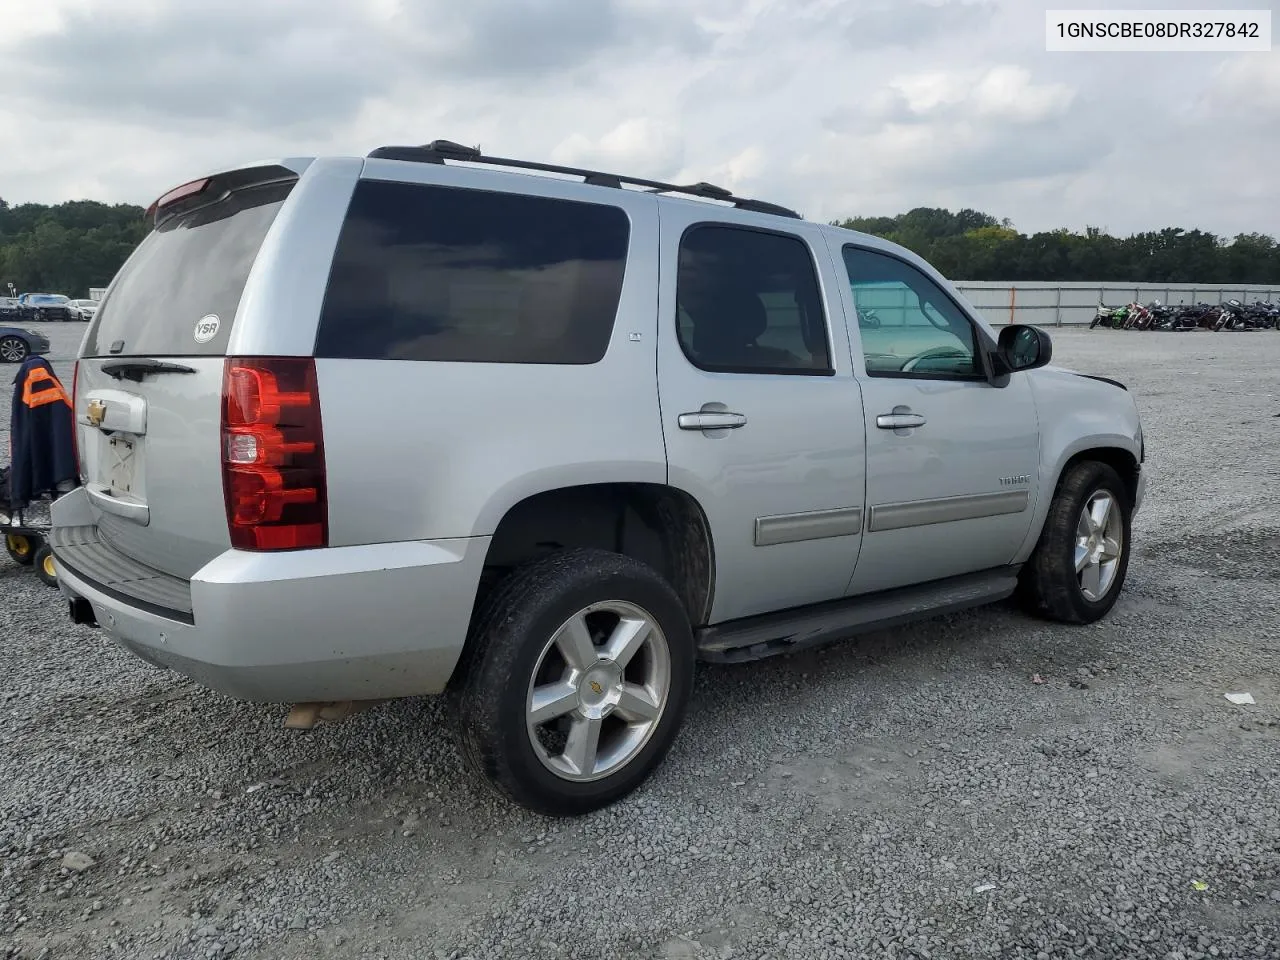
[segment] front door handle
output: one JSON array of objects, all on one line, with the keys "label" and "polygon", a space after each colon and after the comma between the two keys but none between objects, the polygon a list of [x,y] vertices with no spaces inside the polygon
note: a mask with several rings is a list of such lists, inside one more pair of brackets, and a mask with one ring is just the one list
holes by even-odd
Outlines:
[{"label": "front door handle", "polygon": [[919,414],[895,411],[895,413],[877,415],[876,422],[877,427],[881,429],[890,429],[894,430],[907,429],[923,426],[926,422],[926,418]]},{"label": "front door handle", "polygon": [[708,430],[731,429],[742,427],[747,423],[747,417],[741,413],[713,411],[701,411],[680,414],[678,418],[678,427],[683,430]]}]

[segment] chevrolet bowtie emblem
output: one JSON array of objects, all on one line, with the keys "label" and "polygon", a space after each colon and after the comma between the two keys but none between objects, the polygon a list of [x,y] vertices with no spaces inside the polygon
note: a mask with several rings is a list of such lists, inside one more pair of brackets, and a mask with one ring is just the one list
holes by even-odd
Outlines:
[{"label": "chevrolet bowtie emblem", "polygon": [[106,411],[107,407],[105,402],[97,399],[89,401],[86,412],[88,421],[91,425],[96,427],[101,425],[105,418]]},{"label": "chevrolet bowtie emblem", "polygon": [[594,680],[590,682],[590,686],[593,692],[598,695],[602,693],[603,689],[600,683]]}]

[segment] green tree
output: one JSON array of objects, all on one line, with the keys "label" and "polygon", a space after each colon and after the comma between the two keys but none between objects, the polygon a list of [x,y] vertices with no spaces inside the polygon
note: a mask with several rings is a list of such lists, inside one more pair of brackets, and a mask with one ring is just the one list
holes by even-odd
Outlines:
[{"label": "green tree", "polygon": [[1229,243],[1208,232],[1171,227],[1119,238],[1091,225],[1081,233],[1060,229],[1028,235],[1020,234],[1009,221],[966,208],[956,214],[944,209],[920,207],[892,217],[856,217],[838,221],[837,225],[878,236],[902,245],[925,258],[950,278],[974,280],[1098,281],[1280,284],[1280,246],[1274,238],[1260,233],[1239,234]]},{"label": "green tree", "polygon": [[1252,278],[1280,276],[1280,247],[1274,238],[1258,233],[1238,234],[1230,244],[1223,248],[1224,270],[1223,281],[1233,283],[1246,283],[1271,282],[1265,279],[1261,280]]},{"label": "green tree", "polygon": [[57,205],[23,204],[12,206],[0,199],[0,292],[7,295],[7,284],[11,282],[19,292],[42,292],[63,293],[72,297],[85,297],[90,287],[105,286],[147,232],[143,208],[126,204],[109,205],[93,201],[72,201]]}]

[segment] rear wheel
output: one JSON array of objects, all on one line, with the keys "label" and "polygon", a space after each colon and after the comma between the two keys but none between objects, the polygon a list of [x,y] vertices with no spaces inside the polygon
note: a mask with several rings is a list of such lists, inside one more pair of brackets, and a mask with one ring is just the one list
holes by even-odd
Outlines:
[{"label": "rear wheel", "polygon": [[551,816],[574,816],[611,804],[639,786],[665,757],[681,725],[691,689],[694,661],[692,630],[675,590],[651,568],[628,557],[604,551],[575,549],[557,553],[512,573],[494,589],[476,618],[454,689],[464,760],[501,794],[534,811]]},{"label": "rear wheel", "polygon": [[18,534],[11,534],[5,536],[5,547],[10,557],[19,564],[24,566],[31,565],[34,561],[35,555],[42,543],[36,538]]},{"label": "rear wheel", "polygon": [[34,557],[34,569],[40,579],[49,586],[57,586],[57,574],[51,547],[45,542],[37,550]]},{"label": "rear wheel", "polygon": [[0,339],[0,361],[8,363],[20,363],[28,357],[29,347],[25,340],[16,336],[6,336]]},{"label": "rear wheel", "polygon": [[1127,489],[1113,468],[1097,461],[1082,461],[1073,466],[1062,480],[1052,502],[1038,545],[1022,572],[1019,590],[1025,605],[1036,614],[1067,623],[1088,624],[1103,618],[1116,603],[1127,572],[1131,538],[1131,505]]}]

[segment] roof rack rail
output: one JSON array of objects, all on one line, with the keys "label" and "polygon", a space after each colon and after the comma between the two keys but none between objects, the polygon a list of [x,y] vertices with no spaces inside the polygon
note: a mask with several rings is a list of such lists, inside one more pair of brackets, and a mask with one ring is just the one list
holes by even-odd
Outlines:
[{"label": "roof rack rail", "polygon": [[582,177],[585,184],[621,189],[624,184],[646,188],[653,193],[675,193],[722,201],[742,210],[799,219],[803,219],[798,212],[776,204],[735,196],[727,189],[704,182],[688,185],[679,185],[603,172],[539,162],[489,156],[481,153],[480,149],[445,140],[436,140],[421,146],[385,146],[374,149],[367,156],[371,159],[387,159],[414,162],[443,164],[447,161],[484,164]]}]

